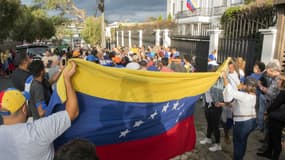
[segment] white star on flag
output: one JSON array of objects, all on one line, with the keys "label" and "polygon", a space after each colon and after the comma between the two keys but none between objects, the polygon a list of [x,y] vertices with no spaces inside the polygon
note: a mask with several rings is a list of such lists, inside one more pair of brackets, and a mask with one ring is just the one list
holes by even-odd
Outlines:
[{"label": "white star on flag", "polygon": [[180,112],[179,115],[179,117],[184,113]]},{"label": "white star on flag", "polygon": [[164,106],[163,107],[162,112],[167,112],[167,110],[169,107],[169,102]]},{"label": "white star on flag", "polygon": [[173,105],[172,111],[173,110],[177,110],[178,106],[179,106],[179,102],[177,100]]},{"label": "white star on flag", "polygon": [[154,113],[150,115],[149,119],[154,119],[156,115],[157,117],[158,114],[156,110]]},{"label": "white star on flag", "polygon": [[178,110],[180,110],[184,105],[184,103],[178,107]]},{"label": "white star on flag", "polygon": [[126,137],[127,134],[131,132],[127,129],[124,131],[120,132],[120,134],[119,138],[124,137]]},{"label": "white star on flag", "polygon": [[136,121],[133,127],[135,128],[138,127],[139,127],[144,123],[141,119],[140,121]]}]

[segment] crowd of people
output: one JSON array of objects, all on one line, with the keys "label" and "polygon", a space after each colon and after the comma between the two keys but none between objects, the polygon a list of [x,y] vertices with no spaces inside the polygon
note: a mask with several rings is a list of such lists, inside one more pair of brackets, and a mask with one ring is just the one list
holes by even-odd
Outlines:
[{"label": "crowd of people", "polygon": [[[12,54],[7,52],[8,56],[1,53],[1,65],[2,73],[6,75],[11,74],[11,79],[15,89],[8,89],[0,93],[1,106],[0,113],[0,141],[8,145],[0,145],[0,154],[6,159],[53,159],[60,160],[71,159],[77,156],[87,156],[91,159],[98,159],[95,152],[95,146],[84,140],[75,140],[60,148],[54,158],[54,150],[52,144],[54,140],[70,127],[71,123],[79,114],[78,102],[70,80],[76,72],[76,64],[72,62],[72,69],[65,68],[69,58],[78,58],[105,66],[138,70],[145,70],[159,72],[195,72],[197,66],[195,62],[195,58],[188,55],[183,55],[178,52],[175,47],[170,48],[152,47],[143,47],[139,48],[135,46],[131,48],[125,47],[118,47],[111,50],[99,48],[99,47],[86,50],[79,49],[71,50],[64,50],[57,54],[48,49],[45,53],[43,57],[31,57],[27,54]],[[269,62],[266,66],[263,62],[258,62],[254,65],[253,73],[248,76],[245,73],[245,61],[240,57],[231,60],[228,64],[227,70],[225,70],[214,86],[204,95],[205,107],[205,115],[207,122],[207,137],[199,142],[202,144],[212,143],[212,133],[215,137],[214,145],[208,149],[214,152],[222,149],[220,142],[220,132],[219,128],[220,122],[223,122],[226,143],[230,143],[230,130],[233,129],[234,160],[242,160],[246,151],[247,139],[250,133],[256,129],[264,133],[264,144],[262,150],[258,155],[278,160],[281,150],[281,134],[283,126],[285,122],[285,110],[281,107],[284,102],[284,77],[281,73],[281,67],[278,61]],[[64,74],[67,95],[66,110],[46,117],[46,110],[56,82],[61,74]],[[217,57],[217,51],[215,50],[208,56],[208,71],[213,72],[218,68]],[[7,66],[8,61],[14,61],[13,65],[18,67],[11,73]],[[29,147],[22,147],[29,144]]]},{"label": "crowd of people", "polygon": [[177,51],[175,47],[170,48],[166,47],[165,48],[148,46],[147,48],[143,47],[139,48],[135,46],[131,48],[125,47],[118,47],[111,50],[103,49],[96,49],[84,51],[73,51],[69,57],[73,57],[80,58],[100,64],[104,66],[114,67],[119,68],[125,68],[139,70],[159,71],[164,72],[194,72],[196,65],[195,61],[195,57],[188,55],[183,56]]},{"label": "crowd of people", "polygon": [[[7,145],[0,145],[0,150],[1,158],[6,159],[54,159],[58,160],[87,158],[94,160],[99,159],[96,154],[94,144],[82,139],[74,140],[63,146],[55,153],[52,143],[59,136],[70,127],[71,123],[79,114],[79,109],[76,95],[71,83],[71,78],[76,72],[76,64],[72,62],[72,69],[65,68],[70,58],[79,58],[105,66],[112,67],[165,72],[194,72],[194,68],[193,61],[190,56],[181,57],[180,53],[174,48],[169,48],[149,47],[145,50],[134,47],[134,48],[119,47],[111,50],[96,48],[88,50],[74,49],[76,50],[64,50],[58,54],[54,54],[51,50],[46,50],[43,57],[36,56],[31,57],[28,53],[10,54],[3,64],[11,60],[16,67],[12,73],[2,65],[1,68],[5,68],[2,75],[9,76],[15,88],[10,88],[5,90],[0,93],[0,142]],[[61,74],[64,74],[67,95],[66,110],[47,116],[46,111],[51,95],[54,89],[54,85]]]},{"label": "crowd of people", "polygon": [[[229,131],[232,127],[233,137],[232,141],[234,150],[233,159],[236,160],[242,160],[246,152],[247,140],[251,132],[255,130],[262,132],[265,138],[261,140],[263,146],[258,150],[257,155],[275,160],[278,160],[282,150],[281,141],[282,131],[285,121],[285,115],[284,100],[285,78],[283,74],[281,74],[281,67],[278,60],[274,60],[266,65],[261,62],[256,62],[252,71],[254,72],[245,77],[245,61],[240,57],[231,60],[228,64],[227,70],[223,72],[222,76],[218,80],[214,86],[204,95],[205,105],[205,115],[207,122],[207,133],[205,138],[200,141],[200,144],[212,144],[212,134],[214,134],[214,144],[208,149],[213,152],[222,150],[220,142],[220,132],[219,128],[220,122],[222,122],[225,134],[225,143],[230,143]],[[208,64],[208,70],[213,71],[219,66],[216,62],[216,51],[214,51],[209,55]]]}]

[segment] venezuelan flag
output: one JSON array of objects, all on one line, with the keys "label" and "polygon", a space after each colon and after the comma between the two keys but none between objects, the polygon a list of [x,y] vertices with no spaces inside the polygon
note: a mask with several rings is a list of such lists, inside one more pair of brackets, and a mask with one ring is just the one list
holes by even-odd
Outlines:
[{"label": "venezuelan flag", "polygon": [[194,1],[196,0],[187,0],[186,4],[188,9],[192,12],[195,12],[197,10],[195,9],[199,7],[198,6],[196,2]]},{"label": "venezuelan flag", "polygon": [[[97,146],[96,150],[101,160],[148,160],[152,159],[159,160],[166,160],[188,151],[191,151],[195,146],[196,138],[193,114],[195,107],[194,107],[201,94],[208,90],[216,81],[222,68],[218,72],[206,73],[169,73],[142,71],[104,67],[91,62],[75,59],[73,60],[78,65],[76,74],[72,80],[73,85],[77,93],[80,109],[80,116],[73,122],[71,127],[56,141],[55,145],[59,146],[71,139],[76,138],[84,138],[93,142]],[[57,84],[57,88],[52,97],[48,109],[48,114],[64,109],[64,105],[59,105],[66,101],[66,95],[63,77],[60,77]]]}]

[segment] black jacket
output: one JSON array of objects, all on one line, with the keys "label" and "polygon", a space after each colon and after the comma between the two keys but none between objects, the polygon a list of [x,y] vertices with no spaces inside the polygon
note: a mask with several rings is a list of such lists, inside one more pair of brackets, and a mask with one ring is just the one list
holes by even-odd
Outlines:
[{"label": "black jacket", "polygon": [[267,110],[268,114],[269,114],[269,118],[272,118],[280,121],[285,122],[285,109],[280,107],[284,104],[285,104],[285,90],[281,90],[276,99],[275,98],[273,102]]}]

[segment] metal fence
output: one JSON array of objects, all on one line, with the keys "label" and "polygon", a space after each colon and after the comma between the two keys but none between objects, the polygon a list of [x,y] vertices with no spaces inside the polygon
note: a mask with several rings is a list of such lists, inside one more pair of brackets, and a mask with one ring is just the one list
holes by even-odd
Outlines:
[{"label": "metal fence", "polygon": [[208,54],[209,46],[209,38],[208,36],[202,37],[203,36],[189,37],[190,36],[184,37],[180,36],[178,37],[173,37],[171,38],[172,42],[172,46],[176,47],[179,52],[180,50],[180,52],[182,56],[186,55],[195,56],[197,65],[196,67],[197,71],[198,71],[202,72],[207,71]]},{"label": "metal fence", "polygon": [[[129,35],[128,31],[125,31],[124,34],[124,46],[132,47],[133,46],[136,45],[137,47],[139,44],[139,34],[138,30],[132,30],[131,37],[131,44],[132,46],[130,46],[129,45]],[[155,34],[153,30],[143,30],[143,34],[142,41],[143,45],[147,47],[148,46],[154,46],[155,44]],[[119,36],[119,45],[122,45],[121,33]]]},{"label": "metal fence", "polygon": [[218,62],[222,62],[228,57],[242,57],[246,62],[246,68],[245,70],[246,74],[251,73],[254,65],[256,61],[260,61],[261,57],[262,48],[263,40],[263,36],[260,34],[259,29],[268,28],[275,24],[274,19],[274,12],[273,8],[267,7],[269,8],[256,8],[252,10],[246,10],[242,12],[236,14],[230,19],[225,21],[222,29],[224,30],[224,38],[220,38],[219,45]]},{"label": "metal fence", "polygon": [[219,62],[223,62],[225,60],[229,57],[234,57],[232,58],[241,57],[246,61],[246,66],[245,71],[247,74],[251,73],[254,65],[257,60],[258,62],[261,58],[261,52],[262,48],[261,44],[262,40],[256,39],[240,39],[236,38],[234,39],[224,38],[220,38],[219,41],[219,49],[218,60]]},{"label": "metal fence", "polygon": [[[199,71],[206,71],[207,69],[207,61],[209,46],[209,36],[173,36],[175,35],[171,36],[171,45],[172,47],[176,47],[179,52],[180,52],[182,57],[185,55],[195,56],[196,57],[197,69]],[[156,45],[155,44],[155,34],[154,30],[147,29],[143,30],[143,40],[142,42],[145,47],[152,46]],[[139,43],[139,34],[137,30],[132,30],[131,38],[131,42],[132,46],[137,45],[138,47]],[[125,46],[132,47],[130,46],[129,45],[129,36],[128,31],[124,31],[124,46]],[[118,44],[122,46],[122,38],[120,33],[118,41],[119,40]],[[160,45],[162,45],[162,32],[161,34]]]}]

